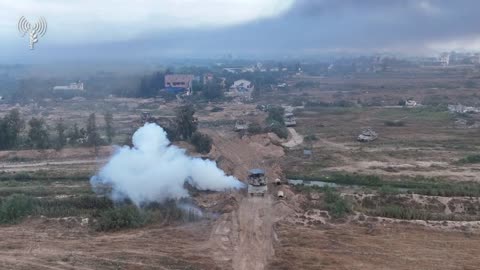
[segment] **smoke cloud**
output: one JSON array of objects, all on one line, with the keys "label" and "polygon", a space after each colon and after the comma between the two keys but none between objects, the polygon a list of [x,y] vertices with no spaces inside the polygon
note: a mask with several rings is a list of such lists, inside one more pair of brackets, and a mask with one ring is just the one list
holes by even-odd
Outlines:
[{"label": "smoke cloud", "polygon": [[185,186],[186,182],[200,190],[222,191],[244,187],[244,184],[232,176],[228,176],[216,166],[215,162],[187,156],[184,149],[171,145],[164,130],[156,124],[146,124],[135,132],[132,139],[134,147],[124,146],[118,149],[108,162],[90,181],[94,189],[102,185],[108,185],[112,187],[111,199],[116,200],[128,198],[138,206],[144,203],[153,202],[162,202],[168,199],[178,199],[190,196]]}]

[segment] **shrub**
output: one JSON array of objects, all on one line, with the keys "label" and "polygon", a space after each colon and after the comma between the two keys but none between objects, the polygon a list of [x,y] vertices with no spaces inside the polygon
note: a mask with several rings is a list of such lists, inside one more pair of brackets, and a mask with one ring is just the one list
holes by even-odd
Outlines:
[{"label": "shrub", "polygon": [[269,114],[267,120],[268,123],[277,122],[281,124],[282,125],[284,125],[284,121],[283,117],[285,112],[284,108],[279,106],[275,106],[270,108],[269,107],[268,112]]},{"label": "shrub", "polygon": [[467,164],[468,163],[480,163],[480,154],[472,154],[474,155],[469,155],[466,157],[459,160],[459,163]]},{"label": "shrub", "polygon": [[262,133],[263,130],[262,129],[261,125],[257,123],[252,123],[248,125],[248,130],[247,128],[248,133],[253,134],[258,134]]},{"label": "shrub", "polygon": [[304,140],[308,142],[316,141],[319,139],[315,136],[317,135],[311,134],[310,135],[306,135],[304,138]]},{"label": "shrub", "polygon": [[390,218],[410,220],[428,220],[432,219],[432,214],[426,211],[412,208],[408,208],[401,206],[392,205],[388,205],[383,207],[369,212],[369,214]]},{"label": "shrub", "polygon": [[274,133],[280,138],[284,139],[288,138],[288,133],[289,135],[288,129],[282,124],[278,122],[274,122],[270,125],[269,130],[269,131]]},{"label": "shrub", "polygon": [[318,177],[309,175],[295,174],[287,173],[287,178],[292,179],[300,179],[314,181],[321,181],[345,185],[351,185],[366,186],[376,188],[380,188],[386,184],[400,193],[411,192],[418,194],[432,196],[444,196],[446,197],[457,196],[480,197],[480,185],[476,182],[459,182],[453,183],[433,178],[416,177],[412,179],[407,179],[400,181],[392,181],[384,180],[375,175],[343,174],[333,174],[327,177],[323,176]]},{"label": "shrub", "polygon": [[205,154],[209,153],[211,149],[213,140],[206,134],[203,134],[199,132],[195,132],[192,137],[191,139],[191,143],[195,146],[197,152]]},{"label": "shrub", "polygon": [[383,196],[399,194],[399,190],[389,185],[382,185],[378,191],[381,196]]},{"label": "shrub", "polygon": [[215,107],[211,109],[211,112],[219,112],[224,111],[224,108],[220,107]]},{"label": "shrub", "polygon": [[148,215],[144,212],[143,214],[140,210],[134,206],[123,206],[107,210],[100,214],[100,216],[97,221],[96,228],[99,231],[117,231],[122,229],[131,228],[136,228],[142,226],[146,223],[148,219]]},{"label": "shrub", "polygon": [[340,194],[336,192],[331,188],[326,188],[325,191],[325,196],[324,201],[326,205],[326,208],[329,212],[332,217],[336,218],[340,218],[351,212],[351,207],[347,200],[340,196]]},{"label": "shrub", "polygon": [[327,208],[331,216],[335,218],[339,218],[343,217],[352,211],[349,203],[344,199],[342,199],[337,201],[336,201],[332,204],[327,205]]},{"label": "shrub", "polygon": [[394,127],[400,127],[405,126],[405,122],[401,120],[388,120],[383,123],[387,126]]},{"label": "shrub", "polygon": [[43,215],[49,217],[75,216],[81,214],[90,213],[94,214],[103,210],[114,208],[113,207],[113,202],[109,198],[105,197],[101,197],[94,195],[85,195],[77,197],[71,197],[59,199],[42,199],[37,201],[36,208],[36,215]]},{"label": "shrub", "polygon": [[20,194],[14,194],[6,198],[2,203],[0,207],[0,223],[13,223],[17,222],[24,217],[32,213],[34,209],[33,199],[27,196]]}]

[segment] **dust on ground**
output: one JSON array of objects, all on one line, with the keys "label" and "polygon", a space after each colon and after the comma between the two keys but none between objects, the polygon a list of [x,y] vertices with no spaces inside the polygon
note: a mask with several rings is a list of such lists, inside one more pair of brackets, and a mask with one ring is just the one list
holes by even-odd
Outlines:
[{"label": "dust on ground", "polygon": [[302,144],[304,139],[302,138],[304,137],[299,134],[298,134],[294,128],[288,128],[289,132],[291,136],[288,142],[281,144],[284,146],[289,148],[293,148],[294,147]]}]

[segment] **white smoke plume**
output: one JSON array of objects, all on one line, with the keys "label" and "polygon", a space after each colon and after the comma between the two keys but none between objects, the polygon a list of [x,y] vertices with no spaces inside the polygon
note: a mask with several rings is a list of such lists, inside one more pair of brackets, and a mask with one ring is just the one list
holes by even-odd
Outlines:
[{"label": "white smoke plume", "polygon": [[155,202],[162,202],[168,199],[178,199],[188,197],[188,192],[185,188],[186,182],[200,190],[222,191],[244,187],[244,184],[232,176],[228,176],[216,166],[215,162],[187,156],[184,149],[171,145],[164,130],[156,124],[146,124],[136,131],[132,139],[133,147],[124,146],[119,148],[97,175],[93,176],[90,181],[94,188],[104,184],[112,187],[112,200],[128,198],[139,207],[142,203]]}]

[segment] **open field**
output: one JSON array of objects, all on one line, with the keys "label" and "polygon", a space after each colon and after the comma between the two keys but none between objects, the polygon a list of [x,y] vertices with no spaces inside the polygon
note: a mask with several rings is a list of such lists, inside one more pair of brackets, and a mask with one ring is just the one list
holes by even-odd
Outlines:
[{"label": "open field", "polygon": [[[458,125],[459,118],[480,124],[480,116],[476,114],[465,115],[448,113],[446,104],[480,104],[476,89],[465,87],[465,80],[476,80],[478,75],[460,70],[421,69],[349,78],[292,77],[288,83],[309,82],[308,87],[292,87],[287,91],[267,91],[252,103],[224,102],[194,104],[200,131],[209,135],[213,142],[211,153],[201,155],[187,142],[174,142],[190,154],[214,160],[223,171],[245,182],[249,168],[265,168],[270,192],[263,198],[248,198],[244,190],[221,193],[192,191],[190,202],[202,209],[203,217],[193,217],[183,212],[173,203],[137,210],[127,202],[115,203],[106,197],[95,194],[88,181],[107,161],[116,148],[104,145],[96,152],[90,147],[69,147],[61,149],[0,151],[0,202],[24,202],[33,204],[28,212],[13,221],[0,224],[0,268],[11,269],[284,269],[476,269],[478,264],[477,248],[480,244],[480,166],[478,155],[480,144],[479,127],[475,125]],[[112,111],[117,134],[113,143],[123,145],[135,129],[142,125],[140,114],[145,111],[164,121],[173,120],[178,101],[164,104],[154,99],[109,98],[104,100],[45,101],[35,105],[0,105],[0,115],[15,107],[25,116],[42,115],[50,127],[61,117],[70,126],[76,123],[83,125],[89,113]],[[283,139],[272,133],[245,134],[233,132],[235,121],[239,119],[265,126],[268,113],[256,108],[258,104],[273,104],[293,106],[298,125],[289,128],[289,138]],[[121,210],[136,217],[138,222],[123,230],[107,222],[106,217],[123,217]],[[356,137],[367,126],[378,132],[378,139],[368,143],[357,142]],[[398,100],[411,97],[425,105],[413,108],[397,106]],[[287,185],[287,179],[305,180],[303,187]],[[103,133],[104,119],[99,117],[98,125]],[[277,199],[277,191],[284,191],[285,198]],[[281,179],[282,185],[273,185],[275,178]],[[311,155],[306,155],[303,150],[311,150]],[[308,186],[314,182],[321,186]]]}]

